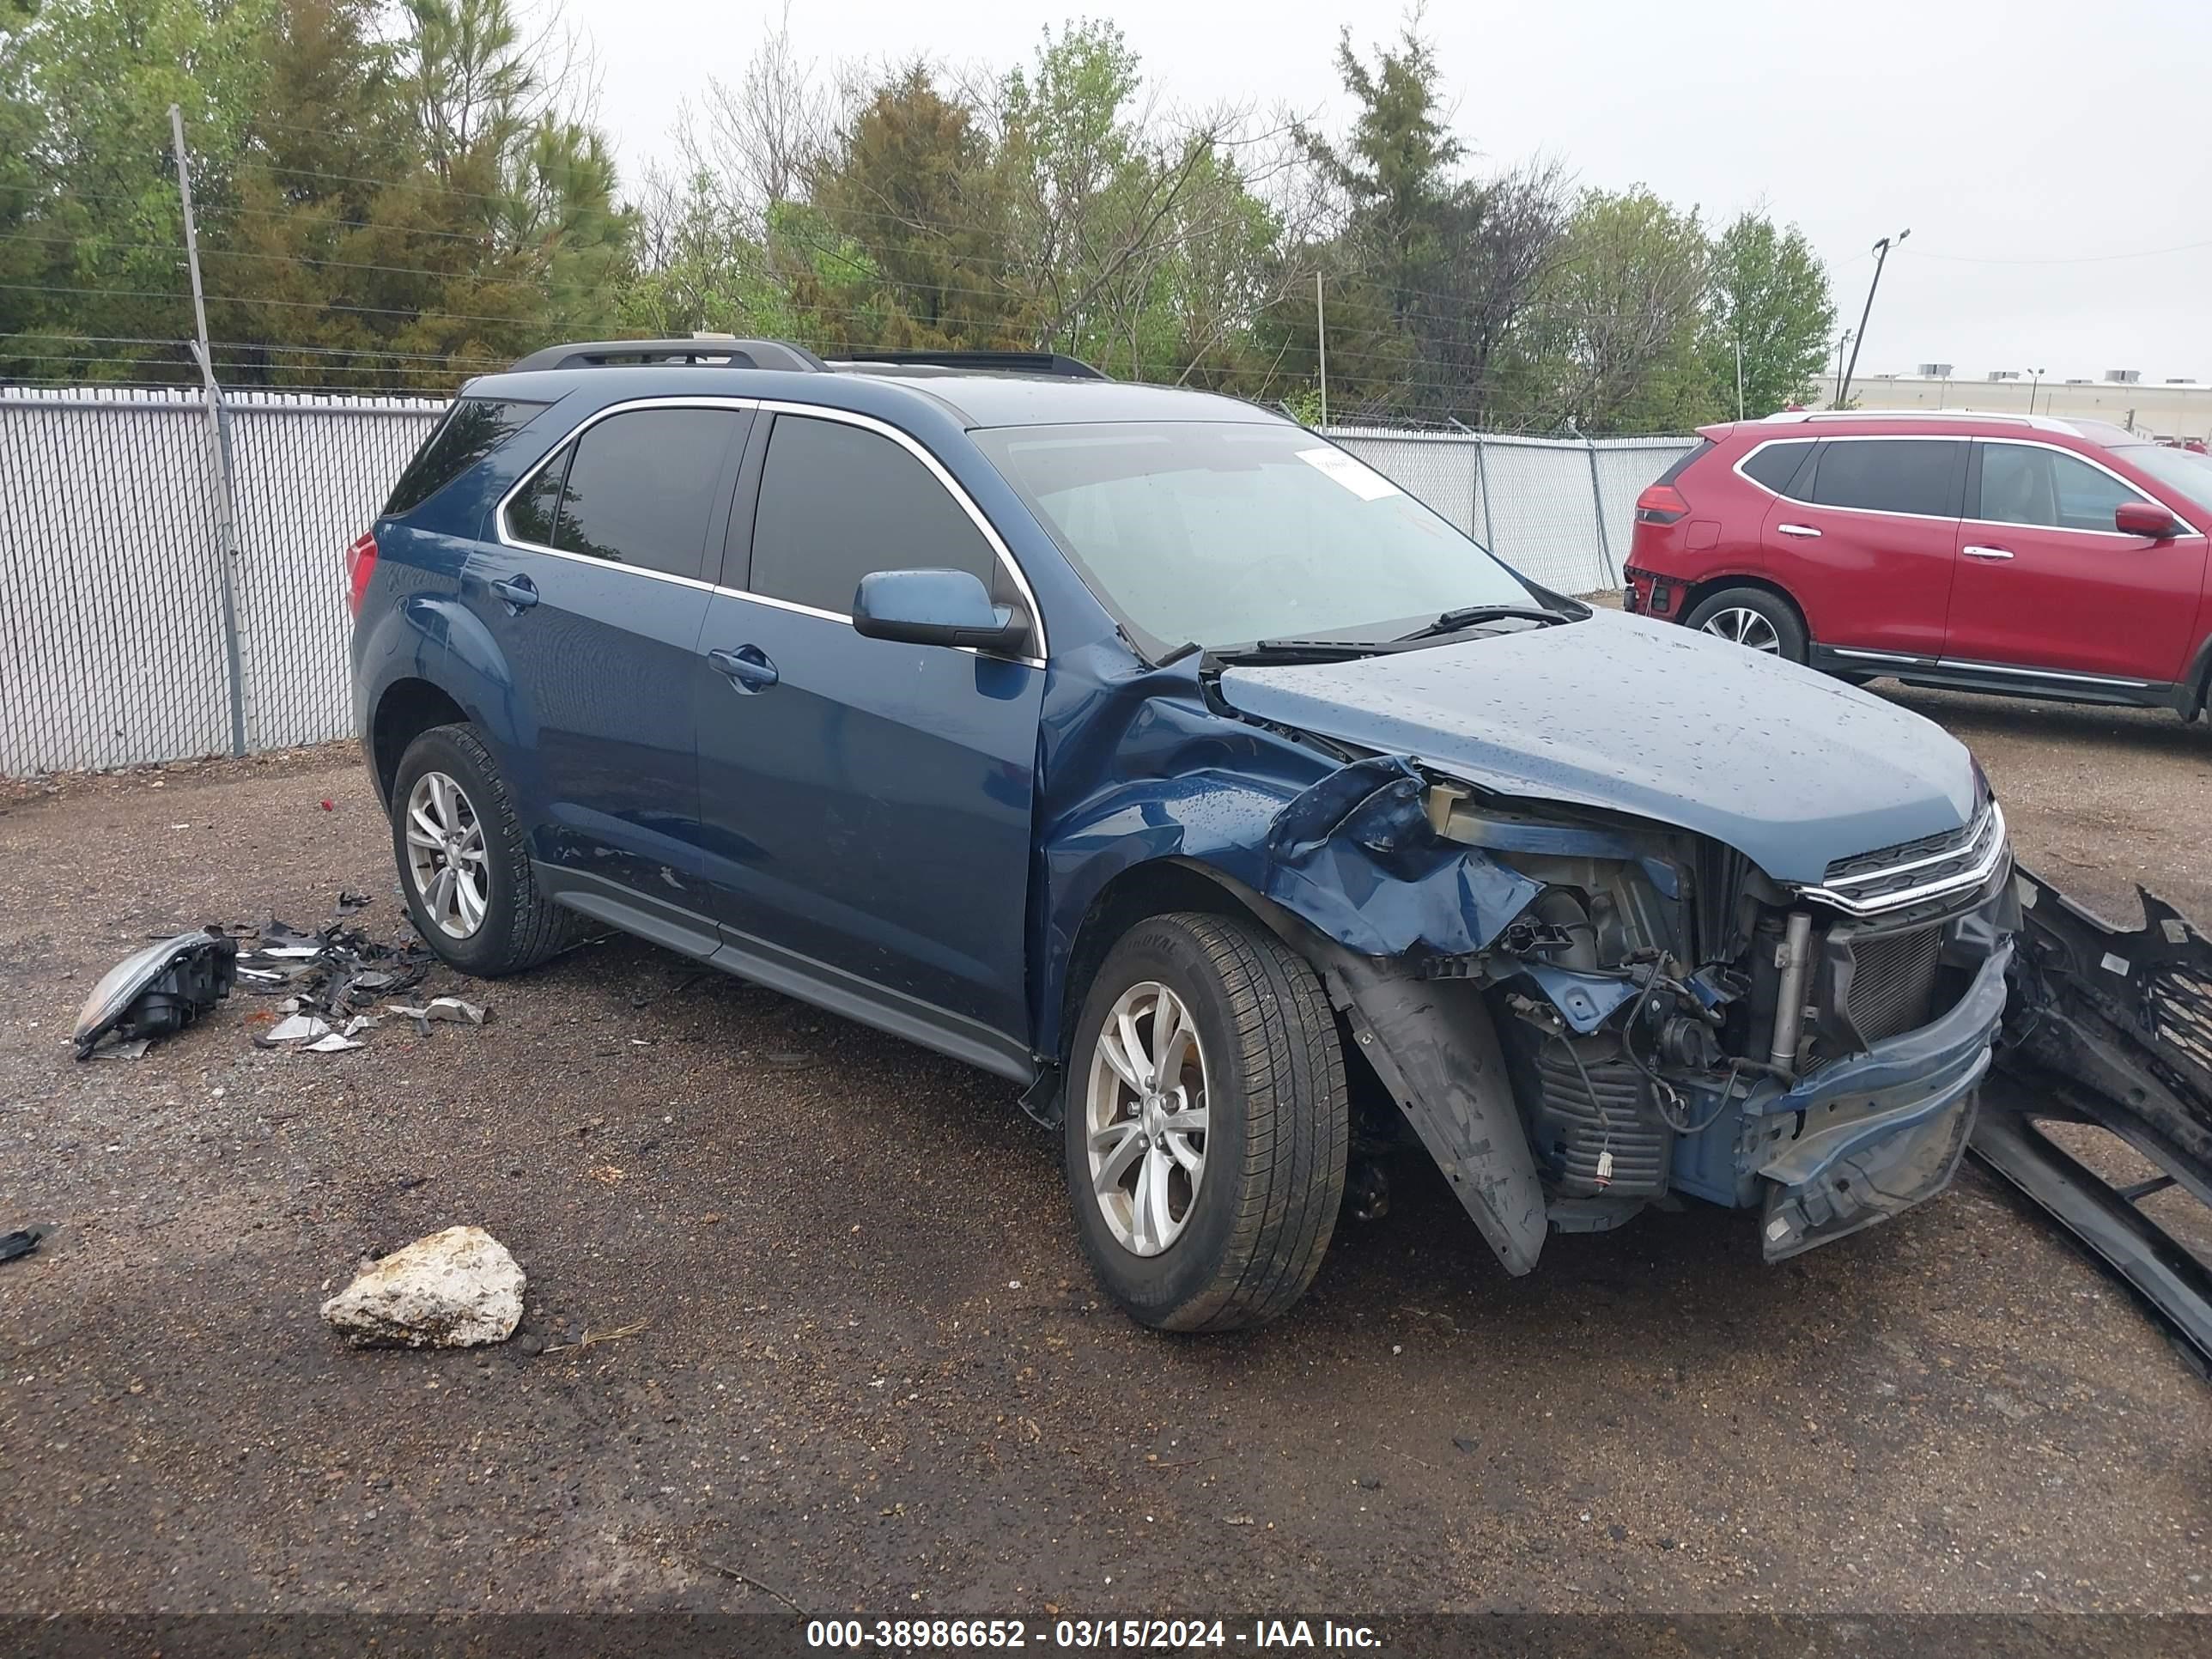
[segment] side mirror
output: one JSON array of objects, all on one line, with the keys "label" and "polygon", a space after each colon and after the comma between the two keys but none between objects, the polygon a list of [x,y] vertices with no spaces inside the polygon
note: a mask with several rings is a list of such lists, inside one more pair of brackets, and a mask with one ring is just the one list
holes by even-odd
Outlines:
[{"label": "side mirror", "polygon": [[2169,512],[2164,507],[2150,502],[2130,501],[2117,505],[2114,516],[2115,529],[2123,533],[2160,539],[2171,539],[2180,532],[2180,527]]},{"label": "side mirror", "polygon": [[981,581],[971,572],[939,568],[873,572],[861,578],[854,600],[853,622],[855,631],[866,637],[915,644],[970,647],[1008,654],[1018,649],[1028,635],[1028,623],[1011,606],[994,604]]}]

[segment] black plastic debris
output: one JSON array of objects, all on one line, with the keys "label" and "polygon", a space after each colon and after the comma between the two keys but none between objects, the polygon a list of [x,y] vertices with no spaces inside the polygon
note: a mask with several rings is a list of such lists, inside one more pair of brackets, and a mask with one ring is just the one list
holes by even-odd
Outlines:
[{"label": "black plastic debris", "polygon": [[46,1234],[46,1230],[33,1226],[0,1235],[0,1263],[23,1257],[36,1250]]},{"label": "black plastic debris", "polygon": [[349,1014],[368,1011],[381,1000],[410,990],[428,976],[435,957],[418,940],[393,945],[373,939],[364,929],[335,924],[308,933],[272,916],[261,929],[258,941],[239,956],[239,979],[254,994],[287,998],[290,1012],[320,1017],[339,1025]]},{"label": "black plastic debris", "polygon": [[[2105,1261],[2192,1352],[2200,1368],[2212,1368],[2212,1265],[2160,1224],[2142,1203],[2162,1194],[2185,1194],[2212,1207],[2212,944],[2172,907],[2139,888],[2144,925],[2132,932],[2112,927],[2024,869],[2016,873],[2023,921],[1997,1060],[2004,1082],[1986,1098],[1971,1142],[1977,1154]],[[2043,1123],[2082,1124],[2109,1132],[2159,1172],[2131,1185],[2108,1182],[2042,1131]]]},{"label": "black plastic debris", "polygon": [[104,975],[82,1003],[74,1033],[76,1059],[87,1060],[111,1032],[121,1042],[157,1038],[181,1029],[228,994],[236,976],[238,943],[213,927],[169,938],[132,954]]},{"label": "black plastic debris", "polygon": [[366,908],[373,902],[372,896],[341,889],[337,896],[336,908],[341,912]]}]

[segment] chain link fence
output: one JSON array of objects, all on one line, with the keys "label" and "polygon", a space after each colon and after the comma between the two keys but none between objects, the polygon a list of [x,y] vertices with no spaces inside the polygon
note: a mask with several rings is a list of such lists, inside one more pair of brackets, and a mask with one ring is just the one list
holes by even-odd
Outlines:
[{"label": "chain link fence", "polygon": [[[326,742],[352,731],[341,553],[371,520],[402,467],[445,407],[441,400],[228,392],[213,425],[202,392],[0,389],[0,775],[27,775]],[[225,450],[236,520],[234,551],[222,545],[216,468]],[[234,644],[240,674],[234,694],[229,673]]]},{"label": "chain link fence", "polygon": [[1326,434],[1533,580],[1561,592],[1583,593],[1620,586],[1633,523],[1635,499],[1671,462],[1697,443],[1696,438],[1671,436],[1559,440],[1474,433],[1411,432],[1366,427],[1330,427]]},{"label": "chain link fence", "polygon": [[[214,422],[200,391],[0,389],[0,775],[19,776],[301,745],[349,736],[353,728],[341,552],[375,516],[392,483],[446,406],[440,399],[225,392]],[[1358,427],[1327,433],[1537,582],[1574,593],[1618,585],[1637,493],[1693,439],[1565,441]],[[224,478],[235,521],[228,548],[220,524]]]}]

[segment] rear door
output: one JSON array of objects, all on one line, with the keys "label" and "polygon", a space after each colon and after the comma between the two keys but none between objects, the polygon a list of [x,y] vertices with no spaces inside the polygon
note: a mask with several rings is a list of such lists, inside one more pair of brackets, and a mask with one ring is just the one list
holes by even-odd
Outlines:
[{"label": "rear door", "polygon": [[753,415],[744,408],[691,404],[617,408],[588,422],[520,483],[495,512],[487,540],[471,558],[465,592],[497,645],[515,752],[506,759],[533,835],[532,855],[555,867],[555,879],[585,890],[610,882],[681,908],[703,911],[690,675],[710,590],[703,574],[707,543],[726,523],[735,459]]},{"label": "rear door", "polygon": [[1798,468],[1767,514],[1761,538],[1769,571],[1798,599],[1815,644],[1832,649],[1935,659],[1942,652],[1957,544],[1960,503],[1968,447],[1963,438],[1843,435],[1825,438],[1808,465]]},{"label": "rear door", "polygon": [[[747,971],[775,983],[795,974],[815,982],[792,988],[895,1027],[910,1014],[939,1046],[965,1052],[945,1034],[971,1033],[977,1047],[1026,1054],[1025,916],[1032,836],[1032,794],[1044,673],[1035,605],[981,516],[913,441],[881,425],[825,412],[776,415],[762,453],[749,538],[734,532],[694,672],[707,868],[720,915]],[[1019,659],[861,637],[848,619],[859,579],[875,569],[969,568],[1000,599],[1030,615],[1030,655]]]},{"label": "rear door", "polygon": [[2055,679],[2074,677],[2169,684],[2183,673],[2205,571],[2207,539],[2195,533],[2162,541],[2119,532],[2113,512],[2120,504],[2152,499],[2112,470],[2061,446],[2030,440],[1977,440],[1970,496],[1947,634],[1946,656],[1965,664],[2029,669]]}]

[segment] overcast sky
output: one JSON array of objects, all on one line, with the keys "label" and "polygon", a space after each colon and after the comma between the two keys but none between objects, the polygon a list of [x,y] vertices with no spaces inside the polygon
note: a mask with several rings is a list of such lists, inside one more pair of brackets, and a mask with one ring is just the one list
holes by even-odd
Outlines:
[{"label": "overcast sky", "polygon": [[[1435,42],[1462,139],[1489,165],[1547,153],[1563,161],[1583,185],[1616,190],[1639,182],[1714,219],[1759,204],[1804,228],[1827,262],[1843,326],[1856,326],[1878,237],[1910,227],[1912,236],[1888,262],[1859,365],[1862,374],[1948,361],[1963,374],[2040,368],[2057,379],[2136,368],[2146,380],[2212,376],[2212,9],[2208,0],[1877,0],[1846,6],[1631,0],[1458,1],[1431,5],[1423,28]],[[897,0],[814,0],[792,6],[791,32],[805,57],[899,58],[923,51],[957,64],[1008,64],[1031,53],[1041,26],[1082,10],[1115,20],[1170,100],[1194,106],[1228,100],[1289,106],[1339,128],[1348,106],[1330,59],[1339,26],[1349,20],[1363,48],[1397,27],[1389,7],[1339,0],[1097,0],[1066,9],[976,0],[950,7]],[[649,158],[667,155],[673,111],[714,73],[734,82],[781,0],[568,0],[569,18],[591,37],[602,78],[600,112],[633,179]]]}]

